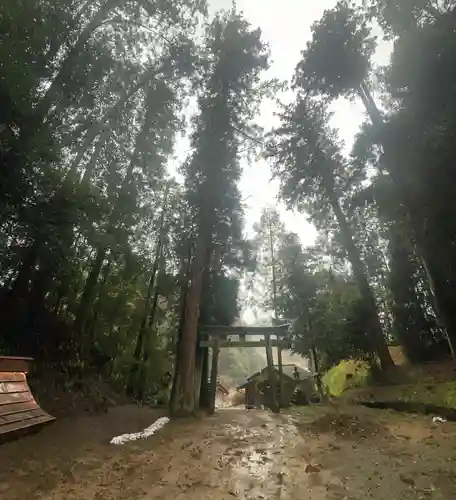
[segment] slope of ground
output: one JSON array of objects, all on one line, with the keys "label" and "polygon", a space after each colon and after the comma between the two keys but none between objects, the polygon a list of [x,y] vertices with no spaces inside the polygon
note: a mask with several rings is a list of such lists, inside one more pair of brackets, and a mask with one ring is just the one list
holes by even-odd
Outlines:
[{"label": "slope of ground", "polygon": [[267,412],[230,409],[220,411],[216,416],[198,420],[175,420],[166,425],[162,431],[148,439],[117,446],[108,444],[111,437],[124,432],[141,430],[161,414],[146,408],[128,406],[111,409],[104,415],[62,419],[38,434],[0,447],[0,497],[4,500],[111,500],[115,499],[192,500],[264,499],[299,500],[364,500],[419,499],[436,500],[454,498],[456,491],[456,475],[452,466],[456,457],[456,451],[452,443],[456,434],[456,426],[452,424],[433,425],[429,418],[404,416],[400,414],[355,408],[341,410],[338,417],[332,408],[308,407],[291,415],[274,415]]},{"label": "slope of ground", "polygon": [[[382,382],[372,383],[371,378],[367,377],[363,379],[366,383],[361,387],[346,390],[342,396],[345,401],[356,402],[362,401],[393,402],[397,401],[405,403],[409,403],[447,407],[451,409],[456,409],[456,366],[452,361],[443,363],[433,363],[415,366],[411,365],[398,367],[394,372],[386,375],[386,380]],[[352,385],[352,379],[347,381],[347,385]]]},{"label": "slope of ground", "polygon": [[341,480],[344,490],[332,498],[343,500],[363,500],[367,498],[378,500],[402,499],[442,500],[456,497],[456,474],[453,466],[456,454],[452,441],[455,437],[456,427],[455,423],[433,423],[432,418],[389,411],[381,411],[355,407],[338,408],[338,413],[326,408],[301,409],[294,414],[302,434],[309,445],[309,450],[321,474],[329,470]]}]

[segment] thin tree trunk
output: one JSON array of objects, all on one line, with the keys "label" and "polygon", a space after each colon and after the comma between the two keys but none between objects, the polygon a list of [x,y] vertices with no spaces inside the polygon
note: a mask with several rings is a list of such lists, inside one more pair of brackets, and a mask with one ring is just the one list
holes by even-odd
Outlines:
[{"label": "thin tree trunk", "polygon": [[218,366],[220,350],[219,343],[217,339],[213,348],[212,349],[211,372],[210,387],[210,402],[209,409],[210,413],[214,414],[216,407],[215,401],[216,401],[217,382],[218,376]]},{"label": "thin tree trunk", "polygon": [[39,311],[39,309],[45,307],[45,300],[46,294],[51,290],[54,276],[50,259],[51,255],[45,250],[40,261],[40,268],[35,274],[35,276],[32,282],[32,287],[28,297],[27,312],[33,314],[33,311]]},{"label": "thin tree trunk", "polygon": [[[277,291],[276,268],[275,258],[274,245],[272,230],[272,225],[269,217],[268,221],[269,239],[272,269],[272,281],[273,303],[274,317],[274,321],[276,324],[278,319],[277,304]],[[278,384],[272,383],[276,381],[274,376],[274,381],[271,381],[272,386],[272,390],[277,394],[278,392],[278,408],[282,407],[284,388],[283,370],[282,361],[282,354],[281,347],[278,347],[278,360],[279,382]],[[275,377],[275,370],[273,374]],[[277,340],[280,340],[279,336]]]},{"label": "thin tree trunk", "polygon": [[9,294],[9,298],[15,300],[23,298],[28,294],[30,284],[39,256],[39,252],[41,245],[39,236],[36,236],[32,245],[25,250],[25,255],[17,276],[13,284]]},{"label": "thin tree trunk", "polygon": [[280,409],[279,405],[277,401],[277,381],[276,372],[273,363],[273,356],[271,344],[271,340],[270,335],[265,335],[265,347],[267,364],[268,372],[268,379],[270,387],[270,409],[275,413],[279,413]]},{"label": "thin tree trunk", "polygon": [[315,344],[315,340],[314,335],[312,329],[312,321],[309,316],[308,323],[308,334],[311,341],[310,354],[310,359],[315,378],[316,383],[318,392],[320,396],[320,402],[327,402],[328,398],[323,386],[319,363],[317,350]]},{"label": "thin tree trunk", "polygon": [[383,369],[392,368],[394,364],[384,336],[378,314],[375,298],[367,278],[365,269],[360,256],[359,250],[354,243],[353,232],[346,219],[332,185],[332,180],[326,177],[323,182],[329,200],[332,207],[342,235],[349,260],[352,266],[354,276],[362,297],[366,308],[368,309],[370,318],[369,333]]},{"label": "thin tree trunk", "polygon": [[1,337],[5,340],[5,345],[14,350],[14,352],[20,352],[23,347],[23,343],[28,341],[24,337],[23,326],[28,316],[27,306],[30,284],[35,273],[35,268],[38,261],[41,245],[38,237],[36,237],[31,247],[25,249],[25,254],[18,273],[14,281],[10,290],[6,293],[2,307],[4,313],[2,331]]},{"label": "thin tree trunk", "polygon": [[[156,250],[154,263],[149,283],[144,312],[137,338],[134,354],[134,362],[131,368],[127,388],[127,395],[132,396],[143,395],[143,380],[138,381],[138,371],[140,371],[140,365],[143,352],[146,354],[144,348],[147,326],[151,324],[151,312],[154,316],[158,298],[158,288],[156,283],[157,273],[162,255],[164,238],[165,220],[165,216],[167,208],[168,190],[168,185],[166,185],[164,195],[162,210],[159,223],[159,235]],[[151,309],[151,298],[155,287],[154,301]],[[147,354],[145,359],[147,361]]]},{"label": "thin tree trunk", "polygon": [[144,72],[137,82],[123,91],[118,101],[109,108],[100,120],[94,123],[94,117],[90,115],[81,123],[78,125],[73,133],[68,135],[68,146],[72,145],[86,129],[90,135],[96,136],[103,128],[111,126],[111,122],[115,120],[117,116],[122,110],[126,103],[142,88],[148,83],[159,75],[163,73],[166,68],[161,65],[158,69],[152,68]]},{"label": "thin tree trunk", "polygon": [[85,167],[85,170],[81,181],[81,185],[88,186],[90,181],[94,175],[97,162],[99,156],[102,149],[106,143],[109,137],[109,130],[107,129],[102,132],[99,136],[98,140],[96,144],[93,152],[90,158]]},{"label": "thin tree trunk", "polygon": [[[449,350],[453,361],[456,361],[455,347],[454,347],[452,339],[449,334],[446,325],[451,324],[452,320],[448,317],[446,311],[442,310],[439,302],[436,298],[438,293],[437,290],[437,285],[434,279],[434,275],[430,272],[425,259],[422,258],[422,264],[428,278],[428,282],[434,309],[437,314],[437,318],[441,320],[439,325],[442,329],[446,340],[448,344]],[[438,295],[443,296],[443,293]]]},{"label": "thin tree trunk", "polygon": [[90,305],[92,304],[97,283],[107,251],[106,247],[100,245],[97,250],[95,261],[93,263],[88,277],[85,284],[77,314],[75,319],[74,326],[75,332],[82,337],[85,329],[90,312]]},{"label": "thin tree trunk", "polygon": [[155,281],[155,289],[153,298],[147,323],[147,327],[149,331],[149,335],[144,335],[142,354],[142,364],[140,372],[141,374],[139,382],[136,387],[136,396],[139,401],[143,401],[143,398],[146,380],[146,371],[150,355],[151,343],[151,335],[155,335],[154,327],[155,325],[155,316],[157,307],[159,292],[159,287],[158,283],[161,273],[159,271]]},{"label": "thin tree trunk", "polygon": [[156,270],[157,268],[155,263],[150,277],[144,309],[145,309],[138,333],[135,346],[134,355],[134,361],[131,367],[126,390],[128,396],[135,397],[138,395],[137,385],[141,382],[137,380],[140,369],[140,365],[143,349],[148,315],[155,279]]},{"label": "thin tree trunk", "polygon": [[110,322],[111,320],[110,334],[112,335],[116,326],[119,315],[120,314],[125,293],[124,292],[124,286],[125,282],[133,278],[132,267],[132,256],[129,254],[124,255],[125,259],[125,264],[119,281],[120,289],[116,298],[113,305],[112,309],[110,313]]},{"label": "thin tree trunk", "polygon": [[209,348],[203,348],[201,354],[202,359],[201,364],[201,380],[199,400],[199,404],[200,408],[209,408],[209,388],[210,390],[208,375],[209,377]]},{"label": "thin tree trunk", "polygon": [[[100,245],[97,252],[97,258],[85,286],[81,300],[81,304],[75,322],[75,328],[77,332],[81,332],[84,328],[88,313],[88,307],[93,298],[95,287],[107,249],[105,245]],[[135,146],[130,163],[129,163],[126,174],[120,189],[119,198],[128,194],[133,178],[133,170],[137,160],[139,147],[146,131],[150,117],[150,111],[148,108],[143,126],[136,139]],[[114,214],[114,210],[111,212],[108,233],[115,227]],[[106,134],[102,134],[97,145],[101,147],[104,143],[103,139]],[[149,96],[150,89],[146,96]],[[93,154],[92,160],[95,158]]]},{"label": "thin tree trunk", "polygon": [[112,258],[108,258],[108,260],[102,271],[102,278],[98,292],[97,300],[94,306],[92,318],[89,325],[88,330],[88,334],[86,339],[86,352],[89,353],[90,352],[90,348],[93,344],[95,340],[95,329],[100,311],[101,311],[101,295],[102,289],[105,285],[108,279],[110,272],[112,262]]},{"label": "thin tree trunk", "polygon": [[78,166],[79,166],[81,162],[83,157],[95,139],[98,134],[97,130],[94,128],[88,130],[87,135],[77,149],[75,157],[71,163],[68,173],[65,180],[67,181],[75,181],[76,179]]}]

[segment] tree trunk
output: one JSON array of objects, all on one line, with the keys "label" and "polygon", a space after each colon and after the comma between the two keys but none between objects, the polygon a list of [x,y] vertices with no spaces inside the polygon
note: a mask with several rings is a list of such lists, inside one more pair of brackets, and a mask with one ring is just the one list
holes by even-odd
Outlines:
[{"label": "tree trunk", "polygon": [[93,301],[97,283],[107,251],[106,247],[100,245],[97,250],[95,261],[93,263],[88,277],[86,281],[74,323],[74,331],[82,337],[90,314],[90,307]]},{"label": "tree trunk", "polygon": [[[453,314],[449,314],[449,312],[451,305],[446,298],[446,288],[443,281],[438,278],[440,273],[436,272],[434,273],[430,271],[428,262],[422,257],[422,263],[428,278],[429,290],[430,290],[434,309],[437,317],[441,326],[451,354],[453,361],[456,361],[455,347],[453,341],[455,331],[453,318]],[[438,296],[441,300],[436,300]],[[445,305],[449,306],[448,309]],[[451,337],[449,332],[451,332]]]},{"label": "tree trunk", "polygon": [[40,260],[40,267],[36,273],[32,283],[31,291],[28,296],[28,303],[27,310],[29,314],[33,314],[34,311],[38,311],[45,307],[45,299],[46,295],[52,288],[52,284],[54,276],[53,270],[49,258],[51,255],[46,251]]},{"label": "tree trunk", "polygon": [[68,182],[76,182],[77,171],[83,157],[94,141],[98,134],[97,129],[94,127],[88,130],[86,136],[82,142],[76,150],[76,154],[73,160],[70,165],[68,173],[65,179]]},{"label": "tree trunk", "polygon": [[93,314],[88,327],[88,334],[85,340],[86,345],[85,350],[88,354],[91,348],[95,341],[95,329],[102,304],[101,295],[102,289],[105,285],[108,279],[110,273],[112,260],[110,257],[108,260],[102,271],[102,279],[98,291],[98,296],[93,310]]},{"label": "tree trunk", "polygon": [[202,358],[201,365],[201,381],[199,399],[199,404],[200,408],[209,409],[209,391],[210,387],[209,382],[209,348],[202,348],[201,354]]},{"label": "tree trunk", "polygon": [[31,246],[23,251],[25,254],[18,273],[13,283],[11,288],[6,294],[2,305],[3,319],[2,331],[1,338],[4,339],[5,346],[15,353],[21,352],[23,343],[27,341],[23,327],[28,317],[28,313],[27,309],[30,284],[35,273],[35,268],[39,258],[41,244],[36,236],[35,240]]},{"label": "tree trunk", "polygon": [[[271,260],[272,270],[272,283],[273,301],[274,319],[273,324],[277,324],[278,320],[277,295],[277,286],[276,271],[275,254],[271,220],[269,217],[268,223],[269,239]],[[282,355],[282,351],[281,347],[277,347],[278,357],[278,364],[279,382],[277,387],[278,391],[278,406],[280,409],[283,405],[284,383],[283,372]]]},{"label": "tree trunk", "polygon": [[93,152],[90,158],[85,167],[85,170],[81,182],[82,186],[88,186],[90,181],[94,175],[97,162],[98,158],[103,147],[107,141],[109,137],[109,130],[104,130],[99,136]]},{"label": "tree trunk", "polygon": [[210,402],[209,409],[210,413],[214,414],[216,406],[215,402],[216,402],[217,383],[218,377],[218,367],[220,348],[217,339],[213,348],[212,349],[211,372],[210,387]]},{"label": "tree trunk", "polygon": [[[157,273],[162,256],[165,224],[165,216],[167,208],[168,188],[168,184],[165,188],[162,210],[159,223],[159,235],[156,248],[154,263],[149,283],[144,312],[137,338],[134,354],[134,362],[131,368],[127,388],[127,394],[130,396],[142,396],[143,392],[143,380],[138,381],[138,372],[140,368],[141,359],[147,362],[148,356],[144,349],[145,345],[145,338],[147,326],[151,326],[154,320],[155,311],[158,299],[158,287],[156,283]],[[151,308],[151,300],[155,286],[155,292],[152,306]],[[139,384],[141,387],[134,388]]]},{"label": "tree trunk", "polygon": [[36,236],[34,241],[30,248],[25,249],[25,255],[16,278],[9,293],[9,297],[13,302],[22,299],[28,294],[30,282],[31,282],[39,256],[41,244],[39,240],[39,236]]},{"label": "tree trunk", "polygon": [[197,333],[200,304],[203,286],[203,276],[209,248],[211,229],[202,222],[200,225],[200,232],[197,239],[194,257],[191,268],[190,285],[186,295],[184,319],[182,334],[178,348],[176,363],[177,362],[179,369],[176,374],[174,391],[170,409],[173,415],[190,416],[195,414],[194,381],[195,359],[195,352],[197,340]]},{"label": "tree trunk", "polygon": [[138,374],[140,370],[140,366],[144,344],[144,342],[151,298],[155,281],[155,276],[157,267],[154,262],[154,265],[149,282],[143,317],[141,322],[136,341],[134,353],[134,361],[131,367],[126,390],[128,396],[135,397],[138,395],[137,386],[140,381],[138,381]]},{"label": "tree trunk", "polygon": [[316,350],[315,345],[312,345],[311,350],[311,361],[312,361],[315,378],[315,381],[317,386],[317,390],[320,396],[320,402],[327,402],[327,397],[323,387],[322,379],[319,366],[318,359],[318,355]]},{"label": "tree trunk", "polygon": [[192,254],[193,246],[189,237],[188,239],[188,257],[186,263],[184,258],[181,261],[181,277],[180,281],[181,287],[180,298],[181,302],[180,307],[180,313],[179,326],[177,331],[177,335],[175,339],[175,356],[174,373],[169,404],[170,411],[176,398],[176,394],[178,375],[180,370],[179,359],[180,345],[181,343],[183,327],[185,319],[186,300],[189,287]]},{"label": "tree trunk", "polygon": [[114,300],[112,308],[109,315],[111,324],[110,327],[110,335],[113,334],[120,314],[124,299],[125,291],[124,293],[125,283],[131,279],[133,279],[132,264],[132,255],[128,253],[124,256],[125,260],[125,264],[119,281],[120,287],[118,294],[115,300]]},{"label": "tree trunk", "polygon": [[367,278],[365,269],[361,259],[359,251],[354,242],[353,233],[342,210],[338,199],[332,184],[332,180],[328,178],[324,179],[325,189],[340,229],[349,260],[352,266],[354,276],[364,302],[365,306],[369,312],[370,320],[369,331],[376,351],[383,369],[392,368],[394,364],[384,336],[378,314],[375,298]]},{"label": "tree trunk", "polygon": [[276,372],[273,363],[273,356],[271,344],[271,340],[270,335],[265,335],[265,344],[266,356],[268,372],[268,380],[270,387],[270,409],[275,413],[280,413],[280,408],[277,399],[277,381]]}]

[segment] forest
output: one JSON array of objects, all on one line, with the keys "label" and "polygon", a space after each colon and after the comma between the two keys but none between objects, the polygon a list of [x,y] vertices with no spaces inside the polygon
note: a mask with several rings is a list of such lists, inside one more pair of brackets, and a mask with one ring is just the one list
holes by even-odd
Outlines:
[{"label": "forest", "polygon": [[[234,7],[210,17],[205,0],[20,0],[0,3],[0,312],[2,319],[0,354],[33,356],[39,370],[70,377],[96,370],[135,400],[149,400],[165,389],[164,376],[174,373],[170,405],[176,415],[195,411],[193,371],[198,360],[198,325],[232,325],[242,314],[241,293],[248,289],[255,307],[273,311],[275,320],[291,322],[296,351],[306,356],[312,350],[324,371],[344,359],[363,359],[375,370],[389,370],[394,364],[388,345],[401,345],[411,364],[454,358],[456,333],[456,114],[452,110],[456,88],[456,2],[452,0],[388,0],[340,1],[313,24],[311,41],[304,45],[294,72],[285,83],[266,77],[272,59],[266,38]],[[246,236],[245,205],[239,185],[244,165],[265,158],[280,186],[277,201],[309,218],[319,233],[314,246],[303,246],[297,234],[287,229],[276,208],[266,207],[251,236]],[[331,123],[331,105],[343,97],[365,105],[365,120],[348,152]],[[277,125],[268,131],[257,124],[261,104],[269,99],[278,103]],[[371,61],[380,37],[393,44],[389,65],[378,67]],[[176,145],[186,137],[189,149],[177,156]],[[236,359],[245,370],[251,359]]]}]

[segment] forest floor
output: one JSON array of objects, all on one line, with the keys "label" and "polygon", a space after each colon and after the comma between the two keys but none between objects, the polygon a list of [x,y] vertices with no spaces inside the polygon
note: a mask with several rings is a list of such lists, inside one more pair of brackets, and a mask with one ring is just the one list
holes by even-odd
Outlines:
[{"label": "forest floor", "polygon": [[197,419],[171,421],[154,436],[122,445],[108,444],[111,438],[122,433],[139,431],[164,414],[156,410],[130,405],[108,409],[108,413],[61,418],[38,433],[0,446],[0,499],[5,500],[112,500],[116,499],[191,500],[271,499],[292,500],[405,500],[418,499],[435,500],[456,498],[455,445],[456,423],[433,423],[432,418],[352,406],[338,409],[316,406],[296,408],[287,414],[274,415],[266,411],[235,409],[220,410],[215,416]]}]

